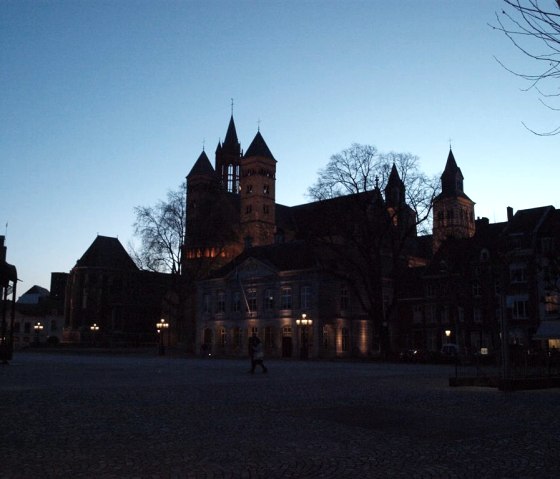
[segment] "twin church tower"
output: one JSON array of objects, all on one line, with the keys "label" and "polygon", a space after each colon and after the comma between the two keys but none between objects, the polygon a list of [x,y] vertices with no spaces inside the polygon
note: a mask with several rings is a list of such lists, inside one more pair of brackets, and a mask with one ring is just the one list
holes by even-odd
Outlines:
[{"label": "twin church tower", "polygon": [[[277,204],[275,199],[276,161],[259,130],[245,153],[241,148],[232,114],[223,142],[218,143],[215,153],[215,168],[211,163],[204,149],[187,176],[186,230],[185,245],[183,253],[183,271],[198,265],[214,263],[211,269],[229,262],[248,246],[264,246],[297,236],[290,212],[292,208]],[[473,236],[475,231],[474,202],[463,192],[463,176],[450,149],[445,168],[441,178],[441,192],[433,201],[433,249],[436,250],[447,237],[466,238]],[[394,166],[391,174],[392,184],[402,183]],[[386,198],[387,208],[394,198]]]},{"label": "twin church tower", "polygon": [[260,132],[257,133],[247,150],[243,153],[238,139],[233,116],[231,116],[224,141],[218,143],[215,153],[215,169],[211,164],[204,150],[187,176],[187,214],[185,248],[183,255],[186,261],[192,263],[201,258],[209,259],[214,258],[218,264],[226,262],[239,254],[246,245],[259,246],[274,243],[277,230],[276,211],[277,207],[275,199],[276,161]]}]

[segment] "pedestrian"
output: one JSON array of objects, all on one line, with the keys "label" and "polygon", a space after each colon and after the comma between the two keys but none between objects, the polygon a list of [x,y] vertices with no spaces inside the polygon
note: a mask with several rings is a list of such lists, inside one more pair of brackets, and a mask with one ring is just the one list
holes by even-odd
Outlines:
[{"label": "pedestrian", "polygon": [[254,333],[249,340],[249,354],[251,362],[251,366],[250,373],[254,374],[256,366],[258,365],[262,368],[262,372],[265,373],[268,371],[264,364],[263,360],[264,356],[262,344],[256,333]]}]

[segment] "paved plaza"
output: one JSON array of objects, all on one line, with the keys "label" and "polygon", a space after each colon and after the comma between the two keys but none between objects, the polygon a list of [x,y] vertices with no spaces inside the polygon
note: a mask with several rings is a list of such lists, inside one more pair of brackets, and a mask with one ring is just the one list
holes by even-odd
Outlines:
[{"label": "paved plaza", "polygon": [[71,478],[402,478],[555,478],[560,476],[560,389],[508,392],[487,388],[449,388],[448,377],[452,372],[450,366],[323,361],[266,361],[270,373],[248,374],[248,361],[236,360],[175,358],[152,355],[66,354],[17,351],[9,366],[0,366],[0,478]]}]

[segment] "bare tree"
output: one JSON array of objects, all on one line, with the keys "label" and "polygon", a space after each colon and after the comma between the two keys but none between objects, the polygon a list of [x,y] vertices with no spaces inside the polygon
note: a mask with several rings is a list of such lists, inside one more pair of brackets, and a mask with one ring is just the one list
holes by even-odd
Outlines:
[{"label": "bare tree", "polygon": [[[439,182],[437,178],[429,178],[418,169],[418,157],[407,153],[380,153],[374,146],[354,144],[350,148],[332,156],[326,167],[320,171],[316,183],[308,189],[308,195],[318,201],[322,208],[306,221],[306,230],[315,244],[323,251],[323,267],[331,274],[341,279],[349,286],[372,325],[382,354],[390,351],[389,325],[396,310],[396,302],[403,272],[409,265],[409,257],[416,255],[414,239],[417,235],[418,228],[429,221],[433,199],[438,192]],[[387,189],[385,200],[381,189]]]},{"label": "bare tree", "polygon": [[[535,60],[539,67],[536,73],[522,72],[513,70],[497,60],[505,69],[529,82],[528,90],[535,89],[540,96],[539,101],[548,108],[560,112],[560,107],[554,106],[551,102],[557,100],[560,95],[559,87],[556,82],[560,79],[560,0],[549,0],[545,2],[541,0],[504,0],[505,6],[501,12],[496,14],[497,25],[490,25],[495,29],[503,32],[520,51],[531,59]],[[560,133],[560,126],[548,132],[537,132],[523,124],[528,129],[539,136],[552,136]]]},{"label": "bare tree", "polygon": [[170,190],[167,194],[167,201],[159,200],[155,206],[139,206],[134,209],[136,217],[134,225],[134,233],[139,239],[140,243],[138,247],[129,242],[129,252],[139,267],[150,271],[170,273],[180,275],[181,271],[181,250],[184,242],[186,213],[186,185],[184,181],[177,190]]}]

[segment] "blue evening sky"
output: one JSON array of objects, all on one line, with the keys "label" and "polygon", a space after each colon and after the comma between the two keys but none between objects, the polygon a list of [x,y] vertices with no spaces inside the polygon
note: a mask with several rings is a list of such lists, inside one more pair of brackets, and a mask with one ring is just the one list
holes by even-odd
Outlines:
[{"label": "blue evening sky", "polygon": [[1,235],[7,230],[8,261],[16,265],[20,279],[19,295],[35,284],[50,288],[50,272],[69,272],[98,234],[117,237],[126,246],[131,237],[135,205],[152,205],[180,184],[205,146],[211,160],[218,141],[224,138],[234,98],[234,116],[242,148],[246,149],[259,128],[277,161],[277,201],[288,206],[307,202],[306,191],[331,156],[355,142],[375,145],[379,150],[408,152],[419,155],[422,169],[430,175],[441,174],[452,141],[454,155],[465,176],[465,191],[476,203],[475,215],[488,217],[491,222],[505,220],[507,206],[522,209],[556,203],[560,167],[556,159],[560,137],[537,137],[524,128],[521,121],[538,130],[549,130],[560,124],[560,116],[540,105],[535,92],[522,92],[525,84],[498,65],[493,56],[520,70],[536,69],[503,36],[489,27],[502,0],[432,0],[140,1],[18,1],[0,1],[0,151],[1,164],[0,213]]}]

